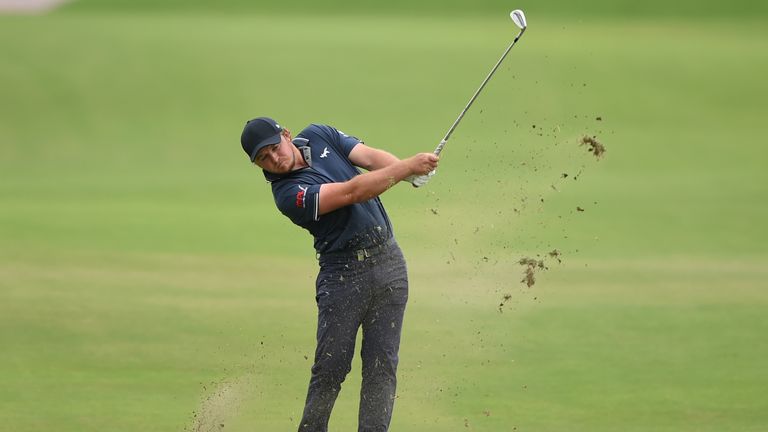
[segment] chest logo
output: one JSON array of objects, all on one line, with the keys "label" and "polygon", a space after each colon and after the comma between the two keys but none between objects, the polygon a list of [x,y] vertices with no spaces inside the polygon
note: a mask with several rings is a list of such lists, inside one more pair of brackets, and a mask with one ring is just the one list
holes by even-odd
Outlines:
[{"label": "chest logo", "polygon": [[326,158],[328,156],[329,152],[328,148],[326,147],[325,146],[324,150],[320,156],[320,158]]}]

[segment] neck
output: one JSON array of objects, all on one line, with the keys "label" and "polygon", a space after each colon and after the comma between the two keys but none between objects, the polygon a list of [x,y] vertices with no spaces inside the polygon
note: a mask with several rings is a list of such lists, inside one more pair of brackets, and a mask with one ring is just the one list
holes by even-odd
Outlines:
[{"label": "neck", "polygon": [[294,147],[293,152],[293,160],[291,172],[292,171],[298,170],[309,166],[305,160],[304,160],[303,156],[298,148]]}]

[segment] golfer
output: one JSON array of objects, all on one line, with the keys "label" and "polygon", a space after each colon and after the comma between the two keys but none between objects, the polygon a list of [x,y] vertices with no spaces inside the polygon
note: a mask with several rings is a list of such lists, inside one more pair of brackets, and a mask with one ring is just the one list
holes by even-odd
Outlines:
[{"label": "golfer", "polygon": [[[438,164],[438,157],[431,153],[419,153],[403,161],[387,152],[367,146],[359,139],[326,125],[311,124],[293,138],[289,130],[266,116],[248,121],[241,135],[242,148],[253,163],[260,167],[271,186],[275,202],[279,210],[295,224],[309,231],[313,236],[320,269],[316,282],[316,300],[318,308],[317,343],[305,406],[299,428],[299,432],[326,432],[331,412],[343,382],[351,367],[358,329],[362,326],[362,385],[359,412],[359,432],[385,432],[389,428],[396,391],[396,373],[401,330],[408,293],[406,263],[394,237],[391,223],[378,196],[403,179],[418,187],[426,184]],[[369,171],[362,174],[358,167]]]}]

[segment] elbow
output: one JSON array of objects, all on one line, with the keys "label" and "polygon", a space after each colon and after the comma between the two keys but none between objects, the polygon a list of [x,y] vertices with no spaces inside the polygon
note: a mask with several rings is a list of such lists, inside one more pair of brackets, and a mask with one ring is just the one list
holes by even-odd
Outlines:
[{"label": "elbow", "polygon": [[375,168],[373,163],[369,161],[366,161],[357,166],[364,169],[367,171],[373,171]]},{"label": "elbow", "polygon": [[374,197],[374,196],[362,190],[358,189],[357,190],[353,190],[346,194],[346,200],[348,205],[361,203],[369,200]]},{"label": "elbow", "polygon": [[343,189],[336,195],[337,197],[338,206],[342,207],[362,202],[362,197],[363,195],[362,190],[356,183],[354,179],[343,184]]},{"label": "elbow", "polygon": [[372,191],[363,183],[359,181],[355,178],[349,182],[349,188],[345,194],[345,201],[349,204],[356,204],[365,202],[377,196],[377,194]]},{"label": "elbow", "polygon": [[372,199],[378,196],[392,187],[397,184],[399,180],[393,175],[384,176],[378,175],[370,178],[371,172],[354,178],[349,181],[345,184],[346,187],[343,194],[347,205],[352,204],[362,203]]}]

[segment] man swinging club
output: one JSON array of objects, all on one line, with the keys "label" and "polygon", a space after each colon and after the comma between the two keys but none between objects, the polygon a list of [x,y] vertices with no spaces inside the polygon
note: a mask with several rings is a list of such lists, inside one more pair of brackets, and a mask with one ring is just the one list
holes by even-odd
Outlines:
[{"label": "man swinging club", "polygon": [[[385,432],[389,429],[396,389],[396,373],[402,323],[408,295],[408,281],[405,260],[394,238],[391,223],[378,196],[403,179],[418,187],[426,184],[437,167],[439,158],[434,153],[420,153],[402,161],[388,152],[367,146],[360,140],[326,125],[311,124],[292,139],[291,132],[267,116],[247,121],[241,136],[242,148],[253,163],[260,167],[271,186],[275,202],[279,210],[295,224],[307,230],[313,235],[320,268],[316,283],[316,300],[318,308],[317,343],[305,407],[299,428],[299,432],[327,432],[329,418],[342,383],[351,367],[358,329],[362,326],[362,384],[359,411],[359,432]],[[358,167],[369,171],[362,174]]]}]

